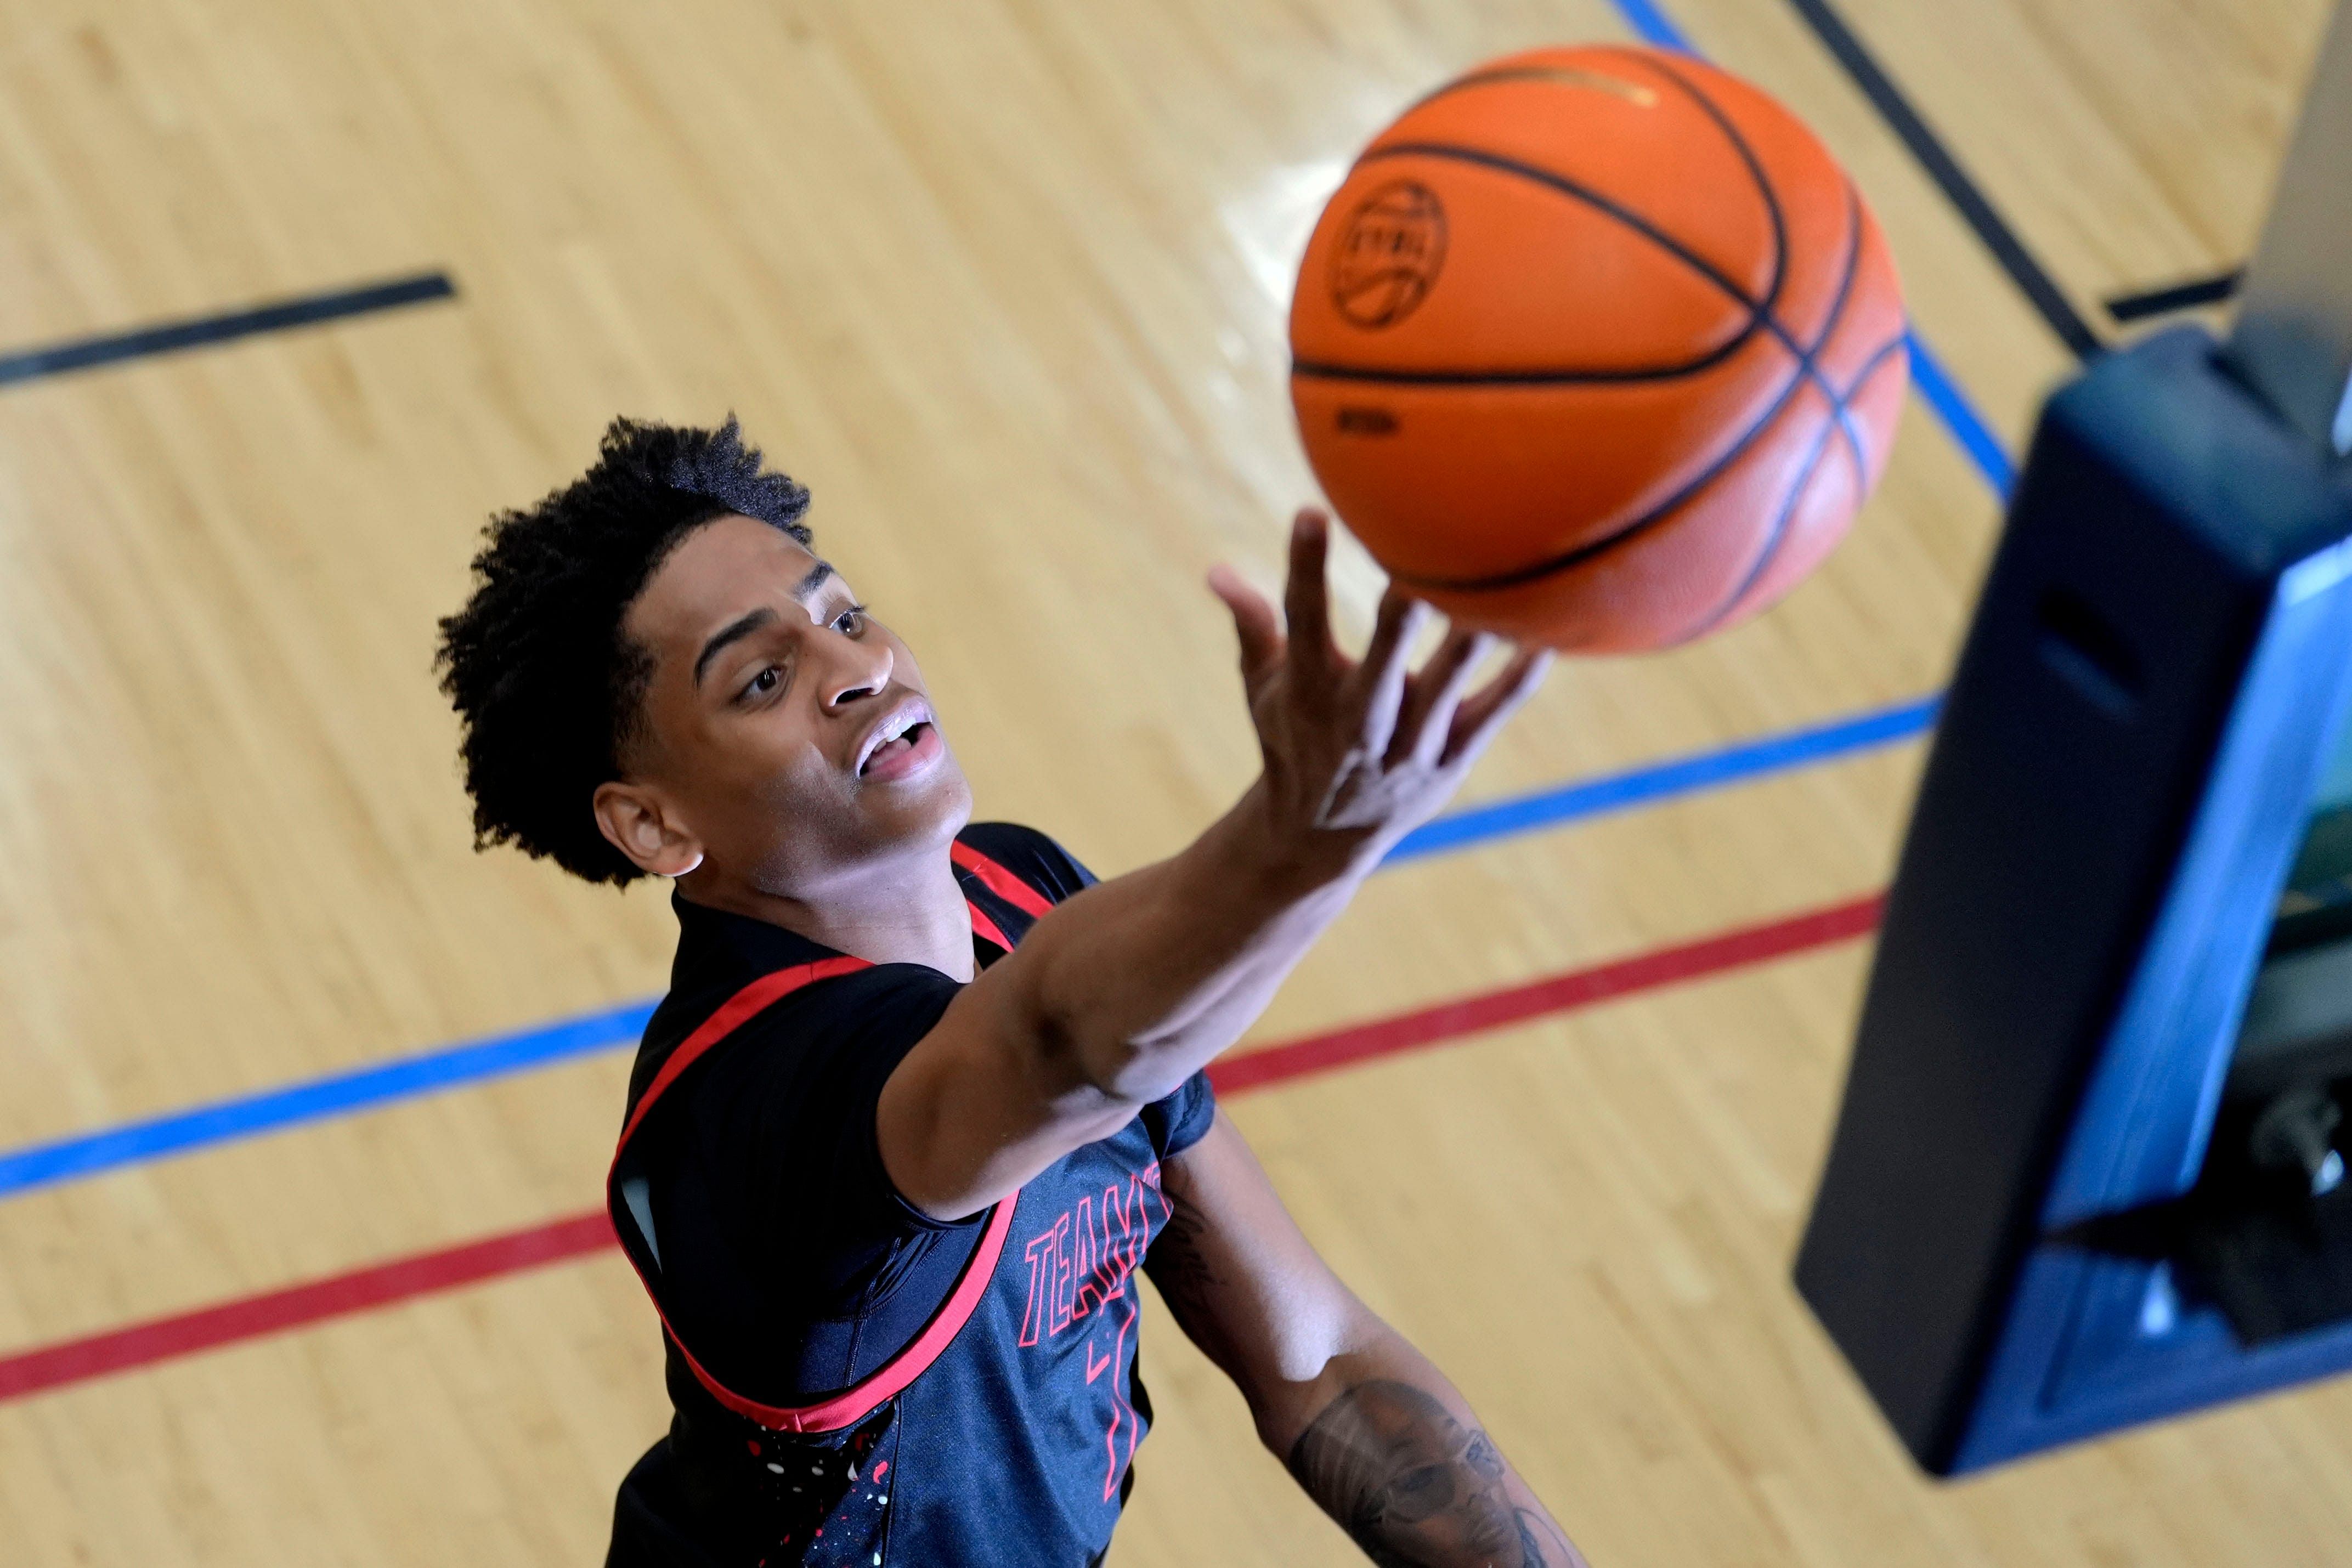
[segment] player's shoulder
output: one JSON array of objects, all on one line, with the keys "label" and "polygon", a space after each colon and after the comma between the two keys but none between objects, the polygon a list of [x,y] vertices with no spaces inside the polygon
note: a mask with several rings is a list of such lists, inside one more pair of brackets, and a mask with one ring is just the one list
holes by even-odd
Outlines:
[{"label": "player's shoulder", "polygon": [[1009,821],[972,822],[958,835],[959,841],[1010,871],[1057,904],[1097,880],[1085,865],[1050,836],[1033,828]]},{"label": "player's shoulder", "polygon": [[806,1100],[813,1105],[831,1103],[862,1084],[875,1092],[891,1066],[935,1027],[961,987],[933,968],[915,964],[884,964],[828,975],[802,987],[747,1017],[710,1052],[709,1070],[701,1073],[698,1098],[776,1103]]},{"label": "player's shoulder", "polygon": [[[711,1054],[724,1058],[747,1043],[758,1045],[763,1052],[837,1047],[857,1038],[927,1030],[959,988],[956,982],[929,967],[900,963],[832,969],[811,976],[748,1012],[740,1010]],[[646,1050],[658,1060],[744,1000],[749,986],[671,993],[657,1008],[645,1035]]]},{"label": "player's shoulder", "polygon": [[904,1016],[923,1019],[924,1029],[961,988],[957,981],[927,966],[910,963],[889,963],[862,967],[822,977],[756,1016],[753,1021],[766,1025],[765,1034],[826,1034],[849,1025],[877,1026]]}]

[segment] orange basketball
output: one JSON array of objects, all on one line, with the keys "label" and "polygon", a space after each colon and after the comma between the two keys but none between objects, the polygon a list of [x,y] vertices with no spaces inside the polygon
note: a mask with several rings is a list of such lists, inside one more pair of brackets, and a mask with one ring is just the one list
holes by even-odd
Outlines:
[{"label": "orange basketball", "polygon": [[1394,578],[1462,621],[1556,647],[1594,653],[1663,647],[1732,624],[1773,601],[1827,556],[1883,472],[1907,373],[1900,287],[1878,227],[1843,171],[1802,123],[1759,90],[1686,57],[1630,47],[1538,50],[1493,62],[1428,95],[1372,141],[1322,214],[1303,262],[1291,315],[1293,402],[1308,458],[1334,507]]}]

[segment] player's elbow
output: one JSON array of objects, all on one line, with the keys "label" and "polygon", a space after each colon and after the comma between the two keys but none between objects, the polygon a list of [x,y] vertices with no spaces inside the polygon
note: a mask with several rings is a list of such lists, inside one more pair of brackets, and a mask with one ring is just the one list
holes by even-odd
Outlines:
[{"label": "player's elbow", "polygon": [[1311,1376],[1296,1380],[1276,1376],[1237,1382],[1262,1445],[1276,1458],[1287,1465],[1301,1435],[1352,1383],[1349,1362],[1336,1356]]},{"label": "player's elbow", "polygon": [[1046,1019],[1038,1025],[1039,1048],[1058,1073],[1102,1099],[1106,1105],[1124,1105],[1139,1110],[1178,1091],[1191,1075],[1193,1066],[1180,1051],[1145,1040],[1089,1033],[1082,1026],[1069,1020]]},{"label": "player's elbow", "polygon": [[1317,1416],[1363,1376],[1394,1331],[1342,1288],[1319,1300],[1311,1296],[1288,1302],[1258,1355],[1241,1364],[1234,1377],[1263,1444],[1286,1464],[1298,1437]]},{"label": "player's elbow", "polygon": [[1163,1041],[1129,1033],[1088,1007],[1059,1008],[1042,1002],[1026,1010],[1020,1026],[1046,1077],[1058,1090],[1081,1092],[1100,1098],[1106,1108],[1122,1103],[1137,1110],[1179,1090],[1194,1068],[1178,1040]]}]

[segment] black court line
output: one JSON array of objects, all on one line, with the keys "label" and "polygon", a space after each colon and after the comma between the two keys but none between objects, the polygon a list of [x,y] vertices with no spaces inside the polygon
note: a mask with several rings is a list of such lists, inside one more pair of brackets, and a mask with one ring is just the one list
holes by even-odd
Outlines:
[{"label": "black court line", "polygon": [[2224,301],[2235,295],[2243,281],[2244,268],[2236,267],[2213,277],[2185,280],[2162,287],[2113,296],[2103,302],[2109,318],[2121,324]]},{"label": "black court line", "polygon": [[2080,358],[2087,359],[2104,348],[2101,340],[1931,129],[1826,0],[1790,0],[1792,5],[1903,141],[2058,338]]},{"label": "black court line", "polygon": [[218,314],[159,324],[0,355],[0,386],[305,326],[456,297],[457,289],[448,275],[437,270],[358,287],[289,298]]}]

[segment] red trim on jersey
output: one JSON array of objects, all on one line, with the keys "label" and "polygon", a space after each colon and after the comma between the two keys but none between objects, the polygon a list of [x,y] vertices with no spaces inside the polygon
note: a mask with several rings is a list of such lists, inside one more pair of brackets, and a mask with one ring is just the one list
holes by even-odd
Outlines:
[{"label": "red trim on jersey", "polygon": [[973,934],[989,941],[1009,953],[1013,949],[1013,944],[992,919],[976,904],[968,900],[967,904]]},{"label": "red trim on jersey", "polygon": [[830,1433],[851,1427],[909,1385],[943,1354],[976,1310],[992,1281],[1011,1229],[1018,1192],[994,1205],[987,1228],[952,1291],[921,1333],[895,1356],[864,1380],[825,1400],[795,1408],[763,1405],[728,1390],[692,1356],[664,1317],[664,1329],[699,1383],[726,1408],[771,1429],[803,1434]]},{"label": "red trim on jersey", "polygon": [[748,1019],[793,991],[819,980],[872,967],[867,960],[844,956],[772,972],[748,984],[724,1003],[674,1051],[647,1087],[628,1119],[616,1146],[615,1160],[651,1107],[682,1072]]},{"label": "red trim on jersey", "polygon": [[958,840],[950,845],[952,862],[976,876],[986,888],[1034,918],[1041,917],[1051,910],[1054,904],[1011,871]]},{"label": "red trim on jersey", "polygon": [[[981,1303],[1002,1257],[1020,1195],[1017,1190],[993,1206],[988,1225],[950,1294],[917,1337],[866,1378],[824,1400],[803,1406],[769,1406],[728,1389],[695,1358],[670,1323],[651,1280],[646,1276],[632,1248],[624,1249],[661,1319],[665,1333],[702,1386],[725,1408],[771,1429],[802,1434],[835,1432],[851,1427],[909,1385],[944,1353]],[[622,1154],[653,1106],[691,1065],[753,1017],[809,984],[872,967],[868,960],[842,956],[773,972],[751,981],[728,999],[672,1051],[628,1115],[607,1178],[608,1210]],[[958,841],[951,845],[951,857],[993,893],[1035,917],[1053,905],[1012,872]],[[1013,945],[992,917],[967,899],[973,934],[1010,952]]]}]

